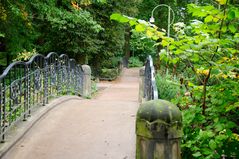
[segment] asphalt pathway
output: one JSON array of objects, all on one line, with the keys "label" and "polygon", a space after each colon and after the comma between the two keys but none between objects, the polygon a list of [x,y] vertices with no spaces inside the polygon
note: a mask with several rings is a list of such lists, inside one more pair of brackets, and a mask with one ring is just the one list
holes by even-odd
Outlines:
[{"label": "asphalt pathway", "polygon": [[99,91],[96,96],[90,99],[73,98],[59,104],[46,114],[3,156],[3,159],[135,159],[135,117],[139,104],[137,100],[138,98],[138,75],[139,69],[124,69],[122,75],[118,80],[111,82],[102,82],[98,84]]}]

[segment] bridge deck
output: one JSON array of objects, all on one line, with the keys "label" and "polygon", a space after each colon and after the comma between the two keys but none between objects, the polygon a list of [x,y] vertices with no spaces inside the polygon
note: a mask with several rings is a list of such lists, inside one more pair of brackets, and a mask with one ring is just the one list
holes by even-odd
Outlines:
[{"label": "bridge deck", "polygon": [[138,99],[138,69],[128,69],[123,71],[122,76],[117,81],[100,83],[99,85],[101,88],[98,94],[93,99],[87,100],[88,99],[73,98],[58,105],[48,113],[41,118],[23,137],[23,138],[4,155],[4,159],[135,159],[135,116],[138,106],[137,97]]}]

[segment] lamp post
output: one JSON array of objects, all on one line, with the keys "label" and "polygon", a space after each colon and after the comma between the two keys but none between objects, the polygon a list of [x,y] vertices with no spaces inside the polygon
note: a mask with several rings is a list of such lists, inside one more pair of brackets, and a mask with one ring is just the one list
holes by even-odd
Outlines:
[{"label": "lamp post", "polygon": [[[167,32],[167,36],[170,37],[170,26],[173,24],[175,16],[174,10],[168,5],[164,4],[160,4],[158,5],[153,9],[151,13],[151,17],[149,21],[152,23],[156,22],[155,21],[155,19],[153,15],[154,15],[154,12],[157,8],[162,7],[167,7],[168,9],[168,23]],[[172,22],[171,19],[171,11],[172,13]]]},{"label": "lamp post", "polygon": [[[154,23],[155,21],[155,19],[153,15],[154,15],[154,12],[157,8],[162,7],[167,7],[168,9],[168,20],[167,33],[167,37],[170,37],[170,26],[174,23],[175,15],[174,10],[168,5],[164,4],[160,4],[155,7],[154,8],[151,13],[151,18],[150,16],[149,22]],[[167,47],[167,57],[169,54],[169,44]],[[166,70],[166,74],[168,74],[168,67]],[[171,11],[172,13],[172,22],[171,19]]]}]

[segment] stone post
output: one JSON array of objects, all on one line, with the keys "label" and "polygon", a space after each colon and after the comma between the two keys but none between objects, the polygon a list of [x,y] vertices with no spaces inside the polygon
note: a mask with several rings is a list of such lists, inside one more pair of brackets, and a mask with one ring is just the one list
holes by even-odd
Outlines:
[{"label": "stone post", "polygon": [[121,59],[118,63],[118,75],[120,75],[122,71],[123,67],[123,63]]},{"label": "stone post", "polygon": [[83,89],[82,94],[82,96],[85,97],[90,97],[91,95],[91,69],[89,65],[82,65],[83,73],[83,82],[82,91]]},{"label": "stone post", "polygon": [[144,92],[145,78],[145,67],[141,67],[139,71],[139,93],[138,100],[140,103],[144,102]]},{"label": "stone post", "polygon": [[136,145],[136,159],[181,159],[180,143],[182,135],[182,116],[180,110],[176,106],[169,102],[164,100],[150,100],[152,101],[147,101],[142,104],[141,105],[137,113],[136,124],[136,132],[137,136]]}]

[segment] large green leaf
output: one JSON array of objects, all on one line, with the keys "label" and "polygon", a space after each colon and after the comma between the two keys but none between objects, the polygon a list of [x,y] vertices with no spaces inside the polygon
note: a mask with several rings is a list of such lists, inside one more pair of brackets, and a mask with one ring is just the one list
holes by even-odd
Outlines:
[{"label": "large green leaf", "polygon": [[213,17],[214,16],[210,15],[208,16],[204,19],[205,23],[212,22],[213,21]]},{"label": "large green leaf", "polygon": [[115,20],[122,23],[126,23],[129,22],[129,19],[121,14],[117,13],[115,13],[111,15],[110,18],[111,20]]},{"label": "large green leaf", "polygon": [[217,147],[217,145],[215,141],[211,139],[209,142],[209,147],[213,150],[215,150]]},{"label": "large green leaf", "polygon": [[234,10],[230,10],[228,14],[228,19],[231,20],[235,18],[236,16],[236,14]]},{"label": "large green leaf", "polygon": [[219,4],[223,5],[226,4],[227,0],[215,0],[220,3]]},{"label": "large green leaf", "polygon": [[0,32],[0,37],[5,37],[5,34],[1,33]]},{"label": "large green leaf", "polygon": [[202,155],[199,151],[193,154],[191,154],[195,157],[200,157]]},{"label": "large green leaf", "polygon": [[233,33],[235,33],[237,30],[235,26],[236,25],[230,24],[229,26],[229,30]]},{"label": "large green leaf", "polygon": [[141,32],[145,31],[146,28],[145,27],[143,24],[137,24],[135,28],[135,29],[137,32]]},{"label": "large green leaf", "polygon": [[107,0],[97,0],[97,2],[102,3],[107,3]]}]

